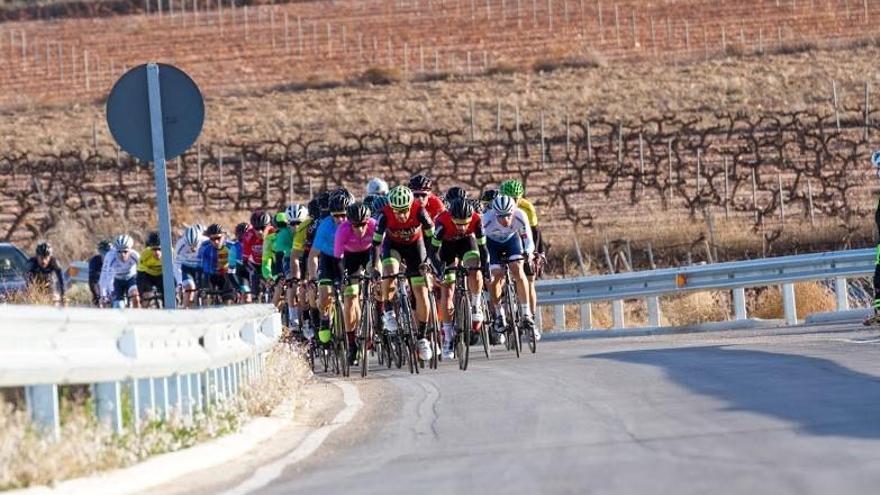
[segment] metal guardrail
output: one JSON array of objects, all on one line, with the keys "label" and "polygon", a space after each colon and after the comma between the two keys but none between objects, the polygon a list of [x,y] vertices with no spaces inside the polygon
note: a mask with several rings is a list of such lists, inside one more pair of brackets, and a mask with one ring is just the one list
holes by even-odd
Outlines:
[{"label": "metal guardrail", "polygon": [[[165,418],[174,411],[185,416],[232,396],[262,373],[263,358],[281,335],[281,315],[270,305],[248,305],[196,310],[150,310],[128,309],[50,308],[39,306],[0,306],[0,321],[5,322],[0,332],[0,387],[24,387],[26,402],[32,418],[57,438],[59,434],[59,384],[90,384],[93,388],[97,416],[118,431],[122,430],[122,411],[129,406],[134,413],[136,430],[149,410]],[[123,402],[123,388],[127,388],[131,403]]]},{"label": "metal guardrail", "polygon": [[785,319],[788,324],[797,324],[794,282],[834,279],[838,312],[849,308],[846,286],[846,278],[866,276],[873,273],[877,255],[875,248],[799,255],[626,273],[541,281],[537,283],[537,305],[542,306],[554,306],[555,329],[565,329],[565,305],[580,305],[581,328],[592,329],[592,309],[590,303],[600,301],[612,301],[613,328],[625,327],[623,304],[624,299],[646,299],[650,326],[660,326],[661,319],[660,296],[707,290],[731,290],[733,294],[733,311],[735,320],[746,319],[745,288],[782,285],[783,303]]}]

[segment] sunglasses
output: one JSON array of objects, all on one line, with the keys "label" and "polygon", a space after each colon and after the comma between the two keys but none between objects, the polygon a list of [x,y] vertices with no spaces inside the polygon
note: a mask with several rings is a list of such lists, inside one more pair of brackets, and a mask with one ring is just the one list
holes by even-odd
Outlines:
[{"label": "sunglasses", "polygon": [[453,219],[453,223],[458,226],[466,226],[470,224],[471,223],[471,219]]},{"label": "sunglasses", "polygon": [[352,226],[356,228],[360,228],[366,226],[367,224],[367,222],[361,222],[357,223],[351,223]]},{"label": "sunglasses", "polygon": [[220,241],[222,238],[222,236],[213,236],[209,239],[213,242]]},{"label": "sunglasses", "polygon": [[410,208],[399,209],[393,208],[392,207],[393,212],[397,214],[405,214],[409,212],[410,210]]},{"label": "sunglasses", "polygon": [[332,216],[335,218],[345,218],[346,216],[346,214],[344,213],[332,213]]},{"label": "sunglasses", "polygon": [[424,192],[414,192],[413,195],[416,198],[426,198],[429,194],[430,193]]},{"label": "sunglasses", "polygon": [[123,250],[119,251],[120,254],[124,255],[129,253],[131,251],[128,249]]},{"label": "sunglasses", "polygon": [[513,215],[509,213],[504,213],[506,214],[498,214],[497,217],[500,218],[509,218]]}]

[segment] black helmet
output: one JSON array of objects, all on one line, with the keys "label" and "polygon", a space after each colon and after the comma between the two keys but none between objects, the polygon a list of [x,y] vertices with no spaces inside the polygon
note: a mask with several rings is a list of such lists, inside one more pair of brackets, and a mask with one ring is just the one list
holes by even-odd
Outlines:
[{"label": "black helmet", "polygon": [[45,257],[52,256],[53,250],[50,244],[44,242],[36,245],[36,255],[39,257]]},{"label": "black helmet", "polygon": [[370,216],[370,210],[364,203],[360,202],[356,202],[349,205],[346,210],[346,214],[348,219],[351,223],[362,223],[366,221]]},{"label": "black helmet", "polygon": [[267,213],[263,212],[255,218],[255,222],[251,222],[254,229],[262,231],[264,229],[269,225],[271,221],[271,216]]},{"label": "black helmet", "polygon": [[151,231],[147,236],[145,244],[148,247],[158,247],[160,244],[160,239],[158,231]]},{"label": "black helmet", "polygon": [[452,186],[446,193],[444,198],[447,202],[451,202],[456,199],[462,199],[467,198],[467,192],[464,188],[457,186]]},{"label": "black helmet", "polygon": [[413,191],[430,191],[432,188],[432,180],[426,176],[421,174],[419,174],[412,177],[409,182],[409,188]]},{"label": "black helmet", "polygon": [[258,218],[263,214],[263,210],[261,209],[255,209],[252,213],[250,217],[250,224],[253,225],[256,223]]},{"label": "black helmet", "polygon": [[462,198],[458,198],[451,201],[449,207],[449,212],[454,219],[470,219],[473,215],[475,211],[472,203],[466,199]]},{"label": "black helmet", "polygon": [[333,196],[340,195],[344,195],[348,197],[350,203],[354,201],[354,196],[349,192],[347,188],[343,187],[340,187],[332,192],[331,195],[331,200]]},{"label": "black helmet", "polygon": [[102,240],[97,243],[97,248],[100,253],[105,254],[110,251],[111,247],[111,244],[109,240],[105,239]]},{"label": "black helmet", "polygon": [[351,199],[347,192],[337,192],[330,198],[329,205],[329,211],[334,213],[345,212],[347,208],[351,203]]},{"label": "black helmet", "polygon": [[318,202],[321,210],[323,211],[327,211],[329,207],[329,203],[331,195],[329,191],[322,191],[317,197]]},{"label": "black helmet", "polygon": [[321,207],[318,198],[312,198],[307,205],[308,214],[312,219],[316,219],[320,217],[321,211]]},{"label": "black helmet", "polygon": [[373,216],[376,217],[381,213],[385,206],[389,204],[389,200],[386,194],[381,196],[377,196],[373,199],[371,208],[373,212]]},{"label": "black helmet", "polygon": [[204,232],[205,237],[211,237],[215,236],[222,235],[224,231],[220,224],[215,223],[208,226]]},{"label": "black helmet", "polygon": [[491,203],[498,195],[498,189],[487,189],[482,192],[480,199],[481,203]]},{"label": "black helmet", "polygon": [[243,222],[238,224],[237,224],[235,228],[235,232],[236,238],[240,240],[243,236],[244,234],[247,230],[248,224]]}]

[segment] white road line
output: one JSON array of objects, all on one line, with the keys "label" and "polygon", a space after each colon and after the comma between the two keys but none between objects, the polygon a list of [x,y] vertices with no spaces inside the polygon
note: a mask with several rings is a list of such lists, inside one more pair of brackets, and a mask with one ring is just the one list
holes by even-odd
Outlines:
[{"label": "white road line", "polygon": [[237,486],[227,491],[221,493],[221,495],[244,495],[264,487],[280,477],[284,469],[301,461],[315,452],[332,432],[351,421],[363,405],[358,393],[356,386],[344,381],[330,381],[342,390],[345,407],[336,416],[332,422],[310,433],[298,447],[280,459],[256,470],[252,476]]}]

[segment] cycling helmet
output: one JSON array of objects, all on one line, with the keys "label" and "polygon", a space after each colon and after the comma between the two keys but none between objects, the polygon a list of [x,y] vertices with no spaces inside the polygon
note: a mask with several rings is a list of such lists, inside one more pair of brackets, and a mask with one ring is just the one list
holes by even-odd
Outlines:
[{"label": "cycling helmet", "polygon": [[332,192],[331,195],[331,199],[332,201],[332,197],[338,195],[342,195],[346,196],[351,200],[349,201],[353,203],[354,197],[347,188],[343,187],[340,187]]},{"label": "cycling helmet", "polygon": [[151,231],[147,236],[145,243],[146,247],[156,247],[160,246],[160,240],[159,233],[155,231]]},{"label": "cycling helmet", "polygon": [[432,187],[432,181],[429,177],[419,174],[412,177],[409,182],[409,188],[413,191],[431,191]]},{"label": "cycling helmet", "polygon": [[322,191],[317,197],[318,202],[320,209],[322,213],[328,211],[329,207],[329,203],[331,194],[329,191]]},{"label": "cycling helmet", "polygon": [[524,195],[524,187],[521,181],[514,179],[510,179],[501,183],[500,188],[500,193],[511,197],[517,199]]},{"label": "cycling helmet", "polygon": [[184,239],[186,244],[191,247],[196,247],[199,243],[201,239],[201,233],[196,226],[191,226],[186,229],[184,235]]},{"label": "cycling helmet", "polygon": [[389,204],[388,196],[375,196],[372,202],[371,208],[375,217],[377,217],[383,210],[385,206]]},{"label": "cycling helmet", "polygon": [[225,232],[220,224],[214,223],[207,227],[207,228],[204,232],[204,236],[211,237],[221,235]]},{"label": "cycling helmet", "polygon": [[389,190],[389,186],[382,178],[375,177],[370,179],[367,185],[366,192],[367,195],[386,195]]},{"label": "cycling helmet", "polygon": [[457,186],[452,186],[446,193],[444,198],[447,202],[451,202],[456,199],[460,198],[461,199],[467,198],[467,192],[464,188]]},{"label": "cycling helmet", "polygon": [[498,189],[488,189],[483,191],[480,198],[480,203],[491,203],[498,195]]},{"label": "cycling helmet", "polygon": [[272,219],[268,213],[263,212],[254,219],[257,220],[251,224],[255,229],[261,231],[264,229],[271,223]]},{"label": "cycling helmet", "polygon": [[351,197],[346,193],[338,192],[330,198],[329,211],[335,214],[341,213],[345,212],[347,207],[351,204]]},{"label": "cycling helmet", "polygon": [[283,212],[277,212],[272,218],[271,222],[272,226],[278,229],[282,228],[287,226],[288,222],[287,213]]},{"label": "cycling helmet", "polygon": [[407,209],[412,205],[414,198],[412,191],[409,187],[403,186],[396,186],[390,190],[388,194],[388,201],[392,208],[400,210]]},{"label": "cycling helmet", "polygon": [[100,253],[105,254],[110,251],[111,247],[111,244],[109,240],[104,239],[100,241],[99,241],[97,245],[97,248]]},{"label": "cycling helmet", "polygon": [[471,219],[475,211],[473,204],[465,198],[458,198],[453,200],[452,200],[449,206],[449,211],[453,219]]},{"label": "cycling helmet", "polygon": [[249,223],[252,225],[256,224],[259,217],[263,214],[263,210],[261,209],[256,209],[251,214]]},{"label": "cycling helmet", "polygon": [[238,224],[235,228],[235,232],[236,238],[240,240],[243,236],[246,231],[247,231],[248,225],[248,224],[243,222]]},{"label": "cycling helmet", "polygon": [[509,196],[501,194],[497,196],[492,203],[492,208],[500,215],[508,215],[512,214],[516,206],[513,199]]},{"label": "cycling helmet", "polygon": [[310,218],[316,219],[320,217],[321,211],[321,207],[317,198],[313,198],[315,199],[310,200],[307,206],[308,214]]},{"label": "cycling helmet", "polygon": [[288,219],[288,223],[292,224],[296,224],[302,222],[307,218],[308,214],[305,208],[298,204],[290,204],[287,208],[285,212]]},{"label": "cycling helmet", "polygon": [[197,231],[198,231],[200,235],[205,231],[205,227],[204,225],[200,223],[196,223],[193,227],[195,227]]},{"label": "cycling helmet", "polygon": [[346,210],[346,214],[348,219],[351,223],[362,223],[366,221],[370,216],[370,210],[365,204],[361,202],[357,202],[348,206]]},{"label": "cycling helmet", "polygon": [[131,249],[133,247],[134,243],[133,239],[129,236],[124,234],[121,234],[115,238],[114,242],[114,246],[117,251],[122,251]]},{"label": "cycling helmet", "polygon": [[36,255],[39,257],[45,257],[52,256],[53,252],[53,249],[50,244],[45,242],[37,245],[36,248]]}]

